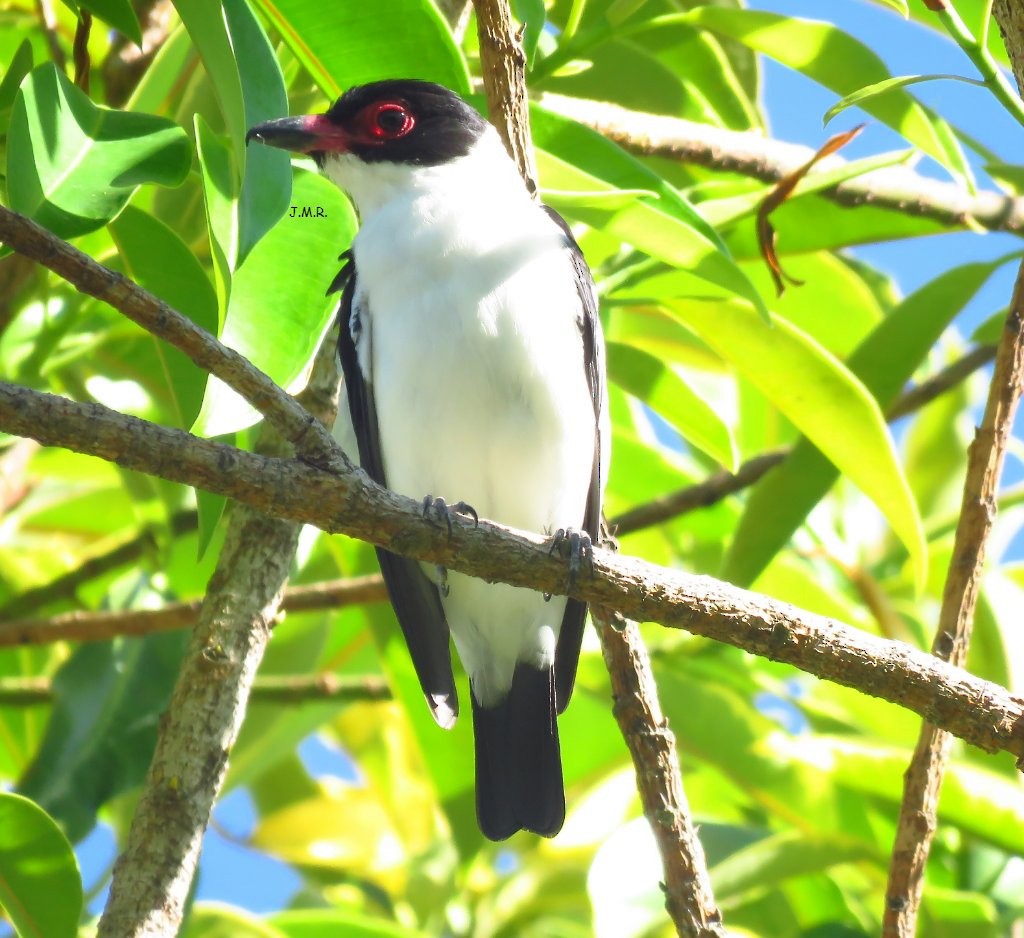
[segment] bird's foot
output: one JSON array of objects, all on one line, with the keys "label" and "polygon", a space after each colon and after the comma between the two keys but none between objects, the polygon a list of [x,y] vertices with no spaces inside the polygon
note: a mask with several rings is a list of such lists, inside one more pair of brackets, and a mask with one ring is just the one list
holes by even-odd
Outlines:
[{"label": "bird's foot", "polygon": [[[449,540],[453,534],[452,514],[456,513],[472,517],[475,525],[479,523],[478,515],[474,508],[465,502],[461,501],[449,506],[443,498],[426,495],[422,502],[422,516],[436,526],[443,523],[446,527]],[[435,567],[437,578],[437,587],[442,597],[448,597],[450,590],[448,579],[447,568],[438,563]]]},{"label": "bird's foot", "polygon": [[[557,550],[561,556],[569,561],[568,589],[572,589],[580,572],[585,565],[589,572],[593,572],[594,564],[594,550],[591,536],[585,531],[581,531],[571,528],[559,528],[553,533],[549,554],[553,554]],[[549,594],[544,595],[549,599]]]},{"label": "bird's foot", "polygon": [[436,525],[442,523],[446,526],[449,540],[453,534],[452,514],[459,514],[472,517],[475,527],[479,522],[478,514],[474,508],[465,502],[461,501],[449,506],[442,497],[434,497],[428,494],[422,501],[422,513],[424,518]]}]

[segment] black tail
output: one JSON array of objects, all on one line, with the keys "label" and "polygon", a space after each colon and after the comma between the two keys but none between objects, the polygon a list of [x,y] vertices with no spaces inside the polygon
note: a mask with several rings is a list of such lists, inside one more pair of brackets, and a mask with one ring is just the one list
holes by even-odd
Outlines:
[{"label": "black tail", "polygon": [[511,689],[504,701],[492,708],[481,707],[472,694],[476,765],[476,798],[478,821],[484,835],[494,841],[504,840],[522,828],[549,837],[558,833],[564,823],[565,805],[555,706],[554,675],[552,668],[540,670],[520,662],[516,668]]}]

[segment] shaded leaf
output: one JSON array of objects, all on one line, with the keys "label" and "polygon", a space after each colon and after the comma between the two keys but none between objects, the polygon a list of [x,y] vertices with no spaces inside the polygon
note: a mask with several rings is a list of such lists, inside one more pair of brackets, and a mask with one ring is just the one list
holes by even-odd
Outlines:
[{"label": "shaded leaf", "polygon": [[113,797],[142,783],[155,745],[158,721],[167,704],[188,636],[182,632],[80,645],[53,678],[54,705],[45,735],[35,759],[20,782],[18,791],[35,800],[59,820],[71,839],[78,841],[92,829],[98,809]]},{"label": "shaded leaf", "polygon": [[[213,287],[195,256],[173,231],[151,215],[129,206],[110,224],[109,229],[124,262],[126,271],[133,280],[204,329],[215,334],[218,327],[217,300]],[[206,373],[176,347],[151,337],[163,365],[163,378],[175,407],[178,426],[185,429],[191,426],[199,412]]]},{"label": "shaded leaf", "polygon": [[142,33],[138,18],[130,0],[77,0],[79,6],[88,10],[128,38],[137,46],[142,47]]}]

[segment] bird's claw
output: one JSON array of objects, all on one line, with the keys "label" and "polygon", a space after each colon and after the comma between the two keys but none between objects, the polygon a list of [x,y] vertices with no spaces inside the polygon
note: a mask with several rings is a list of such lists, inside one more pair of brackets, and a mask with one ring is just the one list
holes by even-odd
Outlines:
[{"label": "bird's claw", "polygon": [[442,597],[447,598],[450,592],[450,587],[448,583],[448,576],[447,569],[444,565],[438,564],[434,566],[438,578],[437,587]]},{"label": "bird's claw", "polygon": [[446,502],[443,497],[435,497],[429,494],[422,500],[422,513],[424,518],[433,523],[443,522],[446,527],[449,540],[453,534],[452,514],[456,513],[472,517],[475,526],[479,525],[479,516],[475,509],[464,501],[460,501],[450,506]]},{"label": "bird's claw", "polygon": [[560,528],[553,533],[549,554],[553,554],[557,549],[562,557],[568,557],[569,565],[568,587],[572,589],[581,570],[585,564],[588,571],[592,572],[594,568],[594,551],[591,536],[585,531],[581,531],[571,528]]}]

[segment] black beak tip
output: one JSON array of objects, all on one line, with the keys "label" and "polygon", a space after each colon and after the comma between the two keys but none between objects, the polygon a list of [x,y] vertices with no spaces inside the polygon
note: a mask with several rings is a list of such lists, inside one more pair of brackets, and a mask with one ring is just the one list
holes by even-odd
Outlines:
[{"label": "black beak tip", "polygon": [[255,126],[257,127],[250,128],[246,134],[245,139],[246,146],[252,141],[255,140],[258,142],[263,142],[263,136],[260,126]]}]

